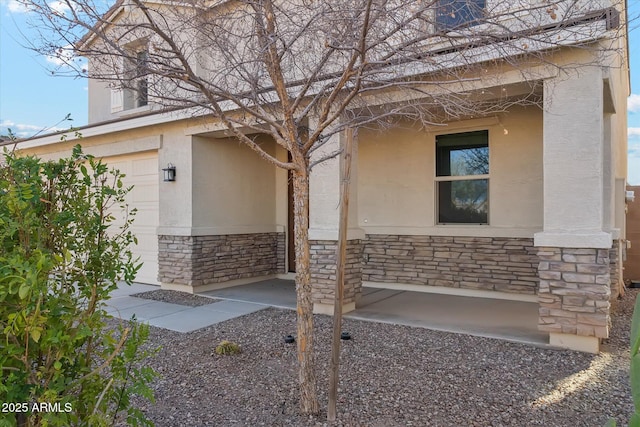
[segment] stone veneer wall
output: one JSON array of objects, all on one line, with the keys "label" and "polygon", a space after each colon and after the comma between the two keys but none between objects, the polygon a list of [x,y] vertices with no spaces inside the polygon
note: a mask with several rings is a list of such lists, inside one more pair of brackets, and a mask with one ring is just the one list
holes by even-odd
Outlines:
[{"label": "stone veneer wall", "polygon": [[[332,240],[312,240],[310,243],[310,264],[312,288],[312,298],[314,303],[327,304],[333,305],[336,279],[336,258],[337,242]],[[348,304],[358,300],[361,294],[362,270],[362,245],[360,240],[347,240],[343,304]]]},{"label": "stone veneer wall", "polygon": [[609,249],[541,248],[537,251],[540,259],[539,270],[540,283],[538,296],[539,306],[539,329],[548,332],[571,334],[601,338],[607,338],[610,318],[610,270]]},{"label": "stone veneer wall", "polygon": [[537,269],[539,260],[531,238],[454,237],[440,236],[388,235],[368,235],[363,244],[364,261],[363,272],[363,281],[389,282],[474,289],[481,289],[526,294],[536,294],[538,283]]},{"label": "stone veneer wall", "polygon": [[198,286],[224,282],[230,280],[255,277],[285,272],[285,233],[271,233],[239,234],[200,236],[183,236],[159,235],[159,280],[164,283],[194,286]]},{"label": "stone veneer wall", "polygon": [[610,266],[611,288],[611,300],[614,300],[619,297],[620,293],[620,287],[622,286],[620,274],[620,240],[613,240],[613,244],[611,249],[609,251]]}]

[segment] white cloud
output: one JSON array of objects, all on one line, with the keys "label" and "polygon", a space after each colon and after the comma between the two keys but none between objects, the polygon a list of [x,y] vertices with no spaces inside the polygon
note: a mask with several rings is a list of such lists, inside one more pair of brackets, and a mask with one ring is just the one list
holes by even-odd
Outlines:
[{"label": "white cloud", "polygon": [[640,137],[640,127],[629,127],[628,130],[628,137],[631,138]]},{"label": "white cloud", "polygon": [[68,45],[58,49],[55,55],[47,55],[45,58],[47,62],[58,68],[72,69],[76,71],[82,71],[87,69],[87,61],[83,58],[76,56],[72,45]]},{"label": "white cloud", "polygon": [[50,3],[49,4],[49,8],[50,7],[52,11],[60,15],[64,15],[66,12],[70,10],[69,5],[61,1],[55,1]]},{"label": "white cloud", "polygon": [[629,112],[640,112],[640,95],[636,94],[632,94],[628,97],[627,102],[627,108]]},{"label": "white cloud", "polygon": [[71,45],[68,45],[63,47],[58,48],[55,55],[47,55],[46,58],[47,62],[57,66],[65,66],[71,62],[74,58],[74,54],[73,49]]},{"label": "white cloud", "polygon": [[7,136],[10,132],[17,137],[21,138],[25,138],[33,135],[43,129],[42,127],[34,125],[24,124],[19,124],[9,120],[5,120],[0,123],[0,134]]},{"label": "white cloud", "polygon": [[10,129],[12,134],[19,138],[26,138],[35,136],[36,134],[56,132],[67,129],[55,127],[48,128],[44,126],[34,125],[32,124],[16,123],[10,120],[3,120],[0,124],[0,135],[8,136]]},{"label": "white cloud", "polygon": [[6,3],[6,6],[10,13],[24,13],[28,12],[28,9],[26,5],[16,0],[9,0],[7,1],[3,1],[3,3]]},{"label": "white cloud", "polygon": [[[0,0],[0,4],[5,4],[9,12],[14,13],[26,13],[30,12],[30,8],[33,12],[37,6],[31,4],[31,7],[20,0]],[[57,0],[47,4],[48,8],[55,14],[62,15],[66,14],[70,9],[69,5],[63,1]],[[45,6],[42,6],[37,8],[40,9],[45,10]]]},{"label": "white cloud", "polygon": [[628,170],[627,183],[630,185],[640,185],[640,169],[639,165],[640,161],[640,157],[634,159],[634,158],[629,157],[628,166]]},{"label": "white cloud", "polygon": [[[629,134],[630,138],[628,142],[628,183],[632,185],[640,185],[640,128],[633,128],[629,128]],[[632,129],[634,129],[633,138],[631,133]]]},{"label": "white cloud", "polygon": [[22,124],[18,124],[12,121],[8,120],[3,120],[5,121],[0,122],[0,127],[5,128],[10,128],[13,130],[17,129],[18,130],[22,131],[33,130],[40,130],[42,127],[34,125]]}]

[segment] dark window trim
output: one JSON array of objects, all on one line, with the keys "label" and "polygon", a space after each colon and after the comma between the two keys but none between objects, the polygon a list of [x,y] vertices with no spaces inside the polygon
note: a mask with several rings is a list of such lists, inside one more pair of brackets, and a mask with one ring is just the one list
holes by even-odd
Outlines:
[{"label": "dark window trim", "polygon": [[[489,181],[490,163],[488,173],[484,174],[460,175],[451,175],[451,160],[450,153],[453,147],[458,150],[469,148],[481,148],[485,147],[489,149],[489,130],[479,130],[481,131],[464,132],[449,134],[438,135],[435,139],[435,188],[436,208],[435,217],[437,225],[489,225],[490,179]],[[455,182],[463,182],[465,181],[482,181],[486,182],[486,218],[477,221],[473,220],[467,221],[463,219],[457,220],[453,219],[455,215],[454,208],[448,214],[449,220],[442,220],[443,212],[441,207],[451,200],[451,187],[453,187]],[[442,189],[450,188],[447,193],[443,193]],[[472,218],[474,213],[469,213]]]}]

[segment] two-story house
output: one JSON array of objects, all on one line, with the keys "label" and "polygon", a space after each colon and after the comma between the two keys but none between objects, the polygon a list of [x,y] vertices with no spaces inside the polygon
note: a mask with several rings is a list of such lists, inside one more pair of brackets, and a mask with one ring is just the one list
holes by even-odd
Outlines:
[{"label": "two-story house", "polygon": [[[459,86],[436,86],[447,99],[476,99],[477,111],[449,113],[444,103],[431,109],[432,127],[397,114],[390,123],[373,122],[359,128],[353,157],[348,242],[348,279],[344,311],[354,310],[362,285],[538,302],[540,330],[548,332],[552,345],[596,352],[601,338],[608,338],[611,300],[618,295],[622,282],[626,162],[626,99],[629,93],[625,3],[618,0],[536,0],[509,2],[494,0],[413,1],[421,8],[423,39],[418,45],[425,55],[408,55],[405,64],[389,62],[386,66],[428,82],[446,77]],[[152,36],[120,37],[130,55],[110,64],[124,85],[96,78],[89,78],[89,125],[81,129],[83,149],[125,172],[134,189],[128,202],[138,210],[135,228],[140,244],[134,249],[144,263],[137,280],[171,289],[196,292],[284,275],[295,270],[292,243],[292,206],[287,171],[277,168],[235,140],[215,116],[193,107],[172,109],[153,92],[159,76],[137,71],[160,52]],[[310,179],[310,227],[312,277],[316,312],[331,312],[341,170],[337,157],[313,168]],[[51,158],[65,155],[78,140],[51,135],[20,142],[22,152]],[[134,7],[119,1],[79,46],[81,51],[126,18],[141,12]],[[255,142],[284,162],[288,153],[267,133],[253,131]],[[197,46],[205,36],[189,34],[197,29],[183,24],[185,46]],[[110,59],[89,56],[89,71],[108,68]],[[321,150],[339,149],[347,134],[330,137]],[[193,59],[203,74],[217,72],[207,61]],[[148,10],[177,7],[174,3],[149,1]],[[212,2],[211,8],[231,7],[229,2]],[[415,91],[414,99],[437,95]],[[229,58],[217,58],[219,71]],[[483,107],[500,101],[500,109]]]}]

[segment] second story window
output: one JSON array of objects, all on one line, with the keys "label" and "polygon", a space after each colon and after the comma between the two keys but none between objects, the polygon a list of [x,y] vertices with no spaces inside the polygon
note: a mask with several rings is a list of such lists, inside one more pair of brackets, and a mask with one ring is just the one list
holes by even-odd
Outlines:
[{"label": "second story window", "polygon": [[138,50],[131,55],[125,62],[125,76],[127,80],[127,86],[124,92],[124,110],[142,107],[148,105],[148,87],[147,76],[148,54],[147,50]]},{"label": "second story window", "polygon": [[136,99],[135,101],[136,107],[146,106],[148,103],[148,84],[147,80],[148,52],[145,50],[137,52],[136,57],[136,69],[137,79],[135,87],[136,93]]},{"label": "second story window", "polygon": [[485,0],[438,0],[436,11],[436,30],[445,32],[480,24],[484,16]]},{"label": "second story window", "polygon": [[117,58],[113,63],[115,76],[118,80],[110,84],[111,92],[111,114],[126,115],[128,110],[135,110],[149,105],[149,59],[148,40],[144,39],[140,39],[122,46],[122,55]]}]

